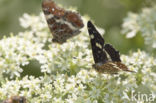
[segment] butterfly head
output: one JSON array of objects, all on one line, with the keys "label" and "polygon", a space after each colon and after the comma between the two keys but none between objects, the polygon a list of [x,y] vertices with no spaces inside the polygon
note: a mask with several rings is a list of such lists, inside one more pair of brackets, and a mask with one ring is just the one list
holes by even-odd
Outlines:
[{"label": "butterfly head", "polygon": [[97,65],[98,64],[93,64],[92,67],[93,68],[97,71],[99,71],[99,69]]},{"label": "butterfly head", "polygon": [[100,66],[101,66],[105,63],[96,63],[92,65],[93,68],[98,71]]}]

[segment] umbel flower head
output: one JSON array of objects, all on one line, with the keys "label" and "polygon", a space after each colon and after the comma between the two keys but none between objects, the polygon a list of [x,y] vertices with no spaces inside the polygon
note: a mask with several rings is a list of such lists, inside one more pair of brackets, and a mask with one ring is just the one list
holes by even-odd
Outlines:
[{"label": "umbel flower head", "polygon": [[[139,51],[132,53],[129,55],[121,55],[121,60],[132,70],[138,71],[132,75],[131,73],[121,73],[113,76],[105,74],[100,74],[95,71],[92,67],[93,60],[92,57],[92,53],[89,47],[89,38],[86,27],[82,30],[81,34],[69,40],[65,43],[61,45],[51,43],[52,38],[45,21],[43,14],[42,13],[38,16],[33,16],[26,14],[20,19],[22,26],[26,28],[26,32],[21,32],[15,36],[5,37],[0,40],[0,81],[1,79],[0,88],[0,102],[9,98],[13,96],[23,96],[31,103],[112,103],[110,102],[118,103],[119,101],[122,103],[131,103],[131,91],[139,91],[142,93],[151,93],[155,94],[156,89],[155,85],[156,81],[154,80],[156,76],[155,69],[156,60],[150,55],[143,51]],[[26,66],[30,64],[31,60],[37,60],[41,66],[39,69],[44,75],[37,77],[31,75],[27,75],[23,76],[21,74],[23,71],[23,66]],[[84,24],[87,24],[87,17],[83,17]],[[143,88],[140,90],[138,89]]]},{"label": "umbel flower head", "polygon": [[144,37],[145,41],[145,45],[146,44],[153,48],[156,48],[156,22],[155,24],[156,20],[156,6],[154,6],[150,8],[143,8],[141,13],[138,14],[134,13],[128,13],[128,15],[124,20],[124,22],[122,26],[123,28],[122,33],[127,35],[126,36],[127,38],[131,38],[135,37],[137,33],[142,33],[140,34]]}]

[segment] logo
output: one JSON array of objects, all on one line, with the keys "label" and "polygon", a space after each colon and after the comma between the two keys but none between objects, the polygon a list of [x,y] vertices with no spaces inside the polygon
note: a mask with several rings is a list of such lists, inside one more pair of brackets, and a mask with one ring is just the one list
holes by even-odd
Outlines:
[{"label": "logo", "polygon": [[155,101],[155,95],[151,93],[152,94],[147,94],[143,93],[145,94],[139,92],[137,93],[134,91],[132,91],[131,96],[131,101],[135,102],[133,101],[138,102],[151,102]]},{"label": "logo", "polygon": [[[94,68],[99,72],[101,73],[116,74],[120,71],[122,71],[135,72],[130,70],[129,70],[126,65],[124,65],[121,61],[119,51],[115,50],[111,44],[104,44],[105,41],[104,40],[100,34],[96,29],[94,25],[93,25],[91,21],[88,21],[87,27],[88,25],[88,30],[90,38],[91,46],[94,60],[95,64],[93,64],[93,68]],[[110,60],[109,58],[110,56]]]},{"label": "logo", "polygon": [[83,28],[84,25],[82,20],[79,14],[75,12],[69,11],[64,10],[64,9],[57,6],[54,2],[55,1],[49,0],[43,0],[42,4],[42,8],[45,15],[48,26],[53,36],[53,37],[52,41],[60,44],[64,43],[68,39],[79,34],[80,33],[80,29]]}]

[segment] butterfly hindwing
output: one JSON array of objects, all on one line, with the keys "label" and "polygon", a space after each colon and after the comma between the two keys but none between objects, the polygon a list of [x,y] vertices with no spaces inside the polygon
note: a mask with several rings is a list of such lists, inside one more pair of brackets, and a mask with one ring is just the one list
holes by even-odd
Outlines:
[{"label": "butterfly hindwing", "polygon": [[107,55],[106,54],[104,50],[103,51],[104,45],[104,40],[100,34],[96,29],[92,23],[91,21],[88,21],[87,27],[88,25],[88,30],[90,37],[91,45],[94,59],[95,63],[106,63],[104,62],[108,61]]},{"label": "butterfly hindwing", "polygon": [[107,53],[108,53],[111,58],[112,61],[115,62],[121,62],[119,51],[115,50],[115,48],[113,48],[113,46],[109,44],[105,44],[104,48]]}]

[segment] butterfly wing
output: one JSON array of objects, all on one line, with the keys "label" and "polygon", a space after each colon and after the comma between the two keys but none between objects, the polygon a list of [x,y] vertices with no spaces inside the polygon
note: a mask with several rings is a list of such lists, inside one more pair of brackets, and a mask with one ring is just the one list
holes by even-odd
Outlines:
[{"label": "butterfly wing", "polygon": [[104,48],[107,53],[108,53],[111,58],[112,61],[117,62],[121,62],[119,51],[115,50],[115,48],[113,48],[113,46],[109,44],[105,44]]},{"label": "butterfly wing", "polygon": [[48,24],[50,30],[53,36],[53,40],[51,41],[61,44],[65,42],[70,38],[72,38],[74,36],[78,35],[80,32],[80,30],[84,25],[80,15],[78,13],[70,11],[65,10],[65,9],[60,7],[56,4],[55,3],[53,0],[43,0],[42,4],[42,8]]},{"label": "butterfly wing", "polygon": [[108,61],[107,55],[106,54],[104,50],[103,51],[104,45],[104,40],[100,34],[96,29],[92,23],[91,21],[88,21],[87,27],[88,25],[88,30],[90,37],[91,44],[92,50],[93,55],[95,63],[106,63],[104,62]]}]

